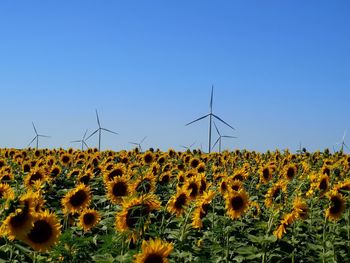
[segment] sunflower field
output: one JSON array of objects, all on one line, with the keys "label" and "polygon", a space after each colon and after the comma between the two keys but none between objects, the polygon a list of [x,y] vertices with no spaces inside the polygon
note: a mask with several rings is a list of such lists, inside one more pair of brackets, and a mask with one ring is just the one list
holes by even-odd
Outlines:
[{"label": "sunflower field", "polygon": [[247,150],[207,154],[198,150],[179,152],[171,149],[166,152],[151,149],[141,153],[137,148],[131,151],[114,151],[46,149],[37,150],[0,149],[0,262],[136,262],[140,263],[181,262],[350,262],[350,156],[340,152],[332,154],[327,150],[323,152],[301,152],[294,154],[287,150],[262,153]]}]

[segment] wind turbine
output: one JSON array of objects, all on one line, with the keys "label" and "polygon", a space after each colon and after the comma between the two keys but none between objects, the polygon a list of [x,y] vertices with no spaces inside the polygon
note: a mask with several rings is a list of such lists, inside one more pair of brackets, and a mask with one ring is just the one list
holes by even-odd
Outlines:
[{"label": "wind turbine", "polygon": [[190,150],[196,143],[196,141],[189,146],[180,145],[180,147],[186,149],[186,150]]},{"label": "wind turbine", "polygon": [[212,149],[217,145],[215,144],[219,143],[219,154],[221,151],[221,146],[222,138],[237,138],[237,137],[225,135],[221,135],[221,134],[218,129],[216,125],[215,121],[213,121],[216,131],[219,136],[215,143],[214,144],[212,148]]},{"label": "wind turbine", "polygon": [[206,115],[199,118],[191,122],[186,124],[185,126],[187,126],[191,124],[206,118],[207,117],[209,117],[209,126],[208,145],[208,151],[210,154],[211,150],[211,143],[212,125],[212,119],[214,118],[218,120],[226,125],[232,129],[235,130],[235,128],[234,128],[226,122],[216,115],[214,114],[212,109],[213,105],[213,84],[212,87],[211,91],[210,108],[210,112]]},{"label": "wind turbine", "polygon": [[86,143],[85,138],[88,130],[86,128],[86,130],[82,139],[80,140],[75,140],[70,142],[73,143],[79,143],[77,142],[81,143],[81,149],[82,151],[84,150],[84,146],[85,144],[86,148],[90,148],[89,147]]},{"label": "wind turbine", "polygon": [[101,136],[102,130],[108,132],[115,134],[119,134],[115,132],[105,128],[101,127],[101,126],[99,118],[97,111],[98,110],[95,110],[96,114],[97,121],[98,125],[98,129],[97,129],[84,140],[86,141],[91,137],[98,132],[99,140],[98,145],[98,149],[100,152],[101,140]]},{"label": "wind turbine", "polygon": [[147,137],[147,136],[143,138],[139,143],[133,142],[128,142],[131,144],[136,145],[139,149],[141,153],[142,151],[141,144],[144,142]]},{"label": "wind turbine", "polygon": [[32,121],[32,125],[36,135],[28,145],[28,148],[36,139],[36,149],[38,149],[39,141],[39,137],[44,137],[49,138],[50,136],[38,134],[37,130],[33,122]]},{"label": "wind turbine", "polygon": [[346,131],[345,129],[342,139],[342,141],[336,144],[336,146],[341,145],[341,146],[340,150],[342,154],[343,153],[344,147],[349,150],[350,150],[350,149],[345,142],[346,132]]}]

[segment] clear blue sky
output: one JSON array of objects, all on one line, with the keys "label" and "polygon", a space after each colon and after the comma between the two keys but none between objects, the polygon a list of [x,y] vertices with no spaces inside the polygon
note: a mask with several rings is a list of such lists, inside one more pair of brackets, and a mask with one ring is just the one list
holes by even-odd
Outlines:
[{"label": "clear blue sky", "polygon": [[[105,134],[101,146],[112,149],[130,149],[129,141],[141,140],[146,135],[145,147],[176,148],[181,144],[188,145],[195,141],[206,149],[208,121],[204,121],[186,128],[184,124],[208,112],[211,85],[214,85],[214,112],[236,128],[236,133],[220,125],[223,134],[239,136],[237,140],[223,141],[224,148],[244,148],[262,151],[279,148],[298,149],[299,141],[310,150],[323,149],[340,141],[345,129],[349,130],[348,145],[350,140],[350,1],[303,1],[246,1],[161,1],[15,1],[5,0],[0,2],[0,62],[1,120],[0,147],[25,147],[34,136],[31,121],[35,122],[39,132],[51,135],[51,139],[41,139],[42,147],[73,147],[68,141],[79,139],[85,130],[93,131],[97,126],[93,110],[98,109],[103,126],[118,132],[119,136]],[[91,146],[96,146],[96,137],[88,141]]]}]

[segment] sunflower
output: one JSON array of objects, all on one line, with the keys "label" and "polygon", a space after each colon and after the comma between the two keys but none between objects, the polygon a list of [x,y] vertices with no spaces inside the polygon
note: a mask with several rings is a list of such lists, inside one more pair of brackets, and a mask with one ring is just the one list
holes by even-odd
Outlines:
[{"label": "sunflower", "polygon": [[81,183],[76,188],[71,190],[63,197],[61,202],[64,209],[63,209],[65,213],[71,213],[73,214],[78,212],[82,210],[88,206],[90,204],[91,198],[90,188]]},{"label": "sunflower", "polygon": [[230,181],[228,185],[229,185],[229,189],[233,190],[234,191],[238,191],[243,188],[243,183],[241,181],[237,180],[232,180],[234,181]]},{"label": "sunflower", "polygon": [[279,180],[281,181],[276,182],[268,191],[265,196],[265,206],[269,208],[271,208],[275,210],[280,208],[284,201],[285,196],[284,195],[285,191],[286,193],[287,186],[285,181]]},{"label": "sunflower", "polygon": [[234,172],[233,177],[232,175],[232,180],[236,180],[243,181],[248,177],[248,174],[244,168],[242,168]]},{"label": "sunflower", "polygon": [[293,211],[295,211],[297,215],[297,218],[300,218],[304,220],[307,218],[308,210],[309,212],[308,207],[305,201],[304,201],[299,197],[298,197],[294,199],[293,204]]},{"label": "sunflower", "polygon": [[193,169],[195,169],[199,166],[200,162],[200,160],[198,158],[194,157],[192,158],[191,158],[189,162],[189,166]]},{"label": "sunflower", "polygon": [[57,218],[55,214],[44,211],[45,212],[38,213],[34,215],[33,224],[30,230],[25,236],[24,241],[35,250],[42,252],[47,252],[53,245],[57,243],[58,240],[61,233],[60,231],[61,227]]},{"label": "sunflower", "polygon": [[191,178],[186,180],[184,186],[182,187],[190,192],[189,196],[191,200],[195,200],[199,194],[200,193],[201,181],[199,177],[197,176],[195,177],[191,177]]},{"label": "sunflower", "polygon": [[252,213],[254,217],[255,218],[256,218],[260,215],[261,211],[259,204],[255,201],[252,201],[250,205]]},{"label": "sunflower", "polygon": [[319,189],[322,195],[328,190],[329,186],[329,179],[328,175],[324,174],[319,178],[319,181],[317,185],[318,191]]},{"label": "sunflower", "polygon": [[36,182],[40,182],[40,185],[44,182],[48,180],[47,173],[44,169],[40,168],[36,168],[32,170],[32,171],[28,173],[24,179],[24,184],[25,182],[26,187],[33,187],[35,183]]},{"label": "sunflower", "polygon": [[206,168],[206,167],[205,163],[201,162],[197,167],[198,168],[196,168],[198,173],[204,173]]},{"label": "sunflower", "polygon": [[23,208],[19,208],[15,210],[16,211],[12,213],[4,220],[3,224],[6,234],[10,240],[14,240],[15,238],[19,239],[23,239],[26,234],[28,233],[32,226],[33,222],[33,217],[31,212],[32,212],[29,207],[24,206]]},{"label": "sunflower", "polygon": [[83,211],[82,211],[79,217],[79,224],[82,229],[86,232],[89,231],[98,224],[101,219],[101,217],[98,211],[91,209],[87,209]]},{"label": "sunflower", "polygon": [[286,230],[287,226],[291,225],[297,218],[297,216],[295,212],[291,212],[291,213],[286,214],[281,221],[280,225],[279,226],[273,233],[273,234],[277,239],[281,239],[283,235],[287,232]]},{"label": "sunflower", "polygon": [[60,159],[62,166],[69,166],[72,160],[72,158],[70,154],[66,153],[62,154],[62,156],[61,154]]},{"label": "sunflower", "polygon": [[332,191],[328,196],[329,199],[331,203],[330,207],[327,209],[326,214],[327,219],[334,221],[337,221],[341,216],[345,209],[345,201],[342,195],[334,191]]},{"label": "sunflower", "polygon": [[150,214],[151,212],[160,208],[160,203],[155,195],[149,194],[123,201],[122,206],[122,210],[116,214],[116,218],[115,225],[117,230],[123,232],[128,232],[130,237],[134,242],[139,237],[139,233],[144,231],[146,229],[149,219]]},{"label": "sunflower", "polygon": [[267,184],[272,178],[273,170],[270,166],[265,166],[260,169],[260,180],[263,184]]},{"label": "sunflower", "polygon": [[13,200],[15,198],[15,194],[13,190],[8,184],[0,183],[0,199],[9,200]]},{"label": "sunflower", "polygon": [[173,245],[170,243],[165,242],[159,239],[154,240],[151,239],[148,241],[143,240],[141,248],[142,252],[136,255],[135,254],[135,258],[134,263],[167,263],[169,262],[167,258],[169,256],[173,249]]},{"label": "sunflower", "polygon": [[288,180],[292,180],[297,174],[298,169],[296,165],[295,164],[292,164],[285,166],[283,170],[283,176]]},{"label": "sunflower", "polygon": [[195,228],[202,228],[203,226],[202,219],[206,216],[208,212],[210,207],[210,203],[211,203],[215,195],[215,192],[211,190],[207,191],[209,192],[204,192],[200,199],[197,200],[196,204],[196,208],[194,211],[192,218],[192,227]]},{"label": "sunflower", "polygon": [[168,211],[171,213],[176,214],[177,217],[181,216],[184,212],[185,209],[187,205],[190,200],[189,196],[190,194],[189,190],[185,190],[184,188],[178,188],[177,191],[176,195],[172,196],[169,200],[167,206]]},{"label": "sunflower", "polygon": [[107,195],[109,199],[112,203],[116,204],[121,203],[122,199],[127,196],[129,195],[131,186],[130,186],[129,182],[129,178],[125,176],[120,176],[122,177],[118,177],[114,178],[114,180],[107,183]]},{"label": "sunflower", "polygon": [[61,173],[61,169],[58,165],[54,165],[50,170],[49,175],[50,173],[50,176],[54,178],[55,177],[56,177]]},{"label": "sunflower", "polygon": [[238,191],[228,191],[225,196],[226,202],[225,201],[226,205],[227,214],[233,219],[237,219],[241,217],[245,212],[248,209],[249,205],[248,195],[245,190],[242,189]]},{"label": "sunflower", "polygon": [[172,177],[172,175],[170,171],[166,172],[164,172],[160,175],[159,180],[158,180],[160,184],[165,185],[163,184],[168,184],[170,181]]},{"label": "sunflower", "polygon": [[156,188],[156,179],[152,172],[148,172],[143,176],[135,181],[134,184],[134,191],[138,193],[139,194],[144,194],[154,192]]},{"label": "sunflower", "polygon": [[119,177],[125,175],[127,171],[125,165],[121,163],[117,163],[119,164],[113,165],[112,164],[111,169],[108,169],[108,167],[106,167],[103,173],[103,178],[105,183],[109,182],[110,181],[114,181],[112,180],[116,177]]},{"label": "sunflower", "polygon": [[150,151],[148,151],[144,153],[142,157],[144,164],[149,165],[154,161],[154,154]]},{"label": "sunflower", "polygon": [[335,190],[339,193],[343,194],[344,195],[349,195],[350,191],[350,179],[346,179],[345,181],[337,183],[334,187],[334,191]]},{"label": "sunflower", "polygon": [[184,184],[185,180],[185,176],[184,172],[180,171],[177,176],[178,184],[180,186],[182,186]]},{"label": "sunflower", "polygon": [[88,170],[84,172],[79,174],[78,178],[78,182],[83,183],[86,185],[89,183],[94,176],[94,174],[92,170]]}]

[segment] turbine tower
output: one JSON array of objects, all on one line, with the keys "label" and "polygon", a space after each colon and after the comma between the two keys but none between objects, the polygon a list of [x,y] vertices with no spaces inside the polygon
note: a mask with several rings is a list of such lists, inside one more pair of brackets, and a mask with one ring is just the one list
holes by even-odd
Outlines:
[{"label": "turbine tower", "polygon": [[208,114],[197,119],[191,122],[186,124],[185,126],[187,126],[191,124],[206,118],[209,117],[209,122],[208,147],[208,151],[210,154],[212,146],[211,148],[212,127],[212,123],[213,119],[214,118],[218,120],[226,125],[232,129],[235,130],[235,128],[230,125],[219,117],[213,113],[213,84],[212,86],[211,93],[210,106],[210,110]]}]

